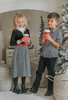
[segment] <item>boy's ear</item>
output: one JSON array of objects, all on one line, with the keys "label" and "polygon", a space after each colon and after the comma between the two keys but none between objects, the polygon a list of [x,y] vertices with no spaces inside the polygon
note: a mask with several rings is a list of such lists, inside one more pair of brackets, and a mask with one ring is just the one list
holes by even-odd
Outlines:
[{"label": "boy's ear", "polygon": [[58,25],[59,23],[57,20],[56,24]]}]

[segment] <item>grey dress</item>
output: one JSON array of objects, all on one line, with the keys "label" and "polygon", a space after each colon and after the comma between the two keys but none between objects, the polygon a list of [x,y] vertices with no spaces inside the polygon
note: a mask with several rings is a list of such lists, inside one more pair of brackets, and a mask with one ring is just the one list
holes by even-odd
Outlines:
[{"label": "grey dress", "polygon": [[[29,51],[28,46],[15,46],[14,55],[13,56],[11,68],[11,72],[10,73],[11,77],[16,78],[14,77],[18,77],[21,76],[19,77],[31,76],[31,69],[30,64]],[[17,45],[17,40],[21,39],[23,36],[22,32],[20,32],[20,31],[16,29],[17,30],[13,30],[11,37],[10,44],[11,46],[16,45]],[[29,30],[25,30],[24,35],[25,33],[29,34],[30,37]],[[24,44],[24,42],[20,43],[23,44]]]}]

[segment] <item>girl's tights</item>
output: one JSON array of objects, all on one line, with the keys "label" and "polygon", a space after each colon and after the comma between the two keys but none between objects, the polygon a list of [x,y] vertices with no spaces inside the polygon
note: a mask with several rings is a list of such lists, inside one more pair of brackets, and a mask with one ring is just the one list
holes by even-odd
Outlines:
[{"label": "girl's tights", "polygon": [[14,84],[17,85],[18,83],[18,77],[14,78],[13,77]]},{"label": "girl's tights", "polygon": [[22,84],[25,84],[26,77],[22,77],[21,80],[22,78]]},{"label": "girl's tights", "polygon": [[[14,78],[13,77],[14,84],[17,85],[18,83],[18,77]],[[22,81],[22,84],[25,84],[25,81],[26,77],[21,77]]]}]

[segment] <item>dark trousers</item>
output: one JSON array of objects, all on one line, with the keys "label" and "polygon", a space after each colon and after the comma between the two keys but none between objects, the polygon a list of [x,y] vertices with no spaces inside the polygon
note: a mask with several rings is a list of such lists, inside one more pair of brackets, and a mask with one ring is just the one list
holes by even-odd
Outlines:
[{"label": "dark trousers", "polygon": [[[56,61],[57,58],[45,58],[41,56],[40,59],[38,69],[36,72],[36,76],[35,80],[33,84],[33,87],[37,90],[38,90],[38,86],[39,87],[42,76],[42,75],[45,70],[46,65],[47,66],[48,74],[49,75],[53,76],[54,78],[55,74],[54,68]],[[48,81],[48,90],[53,90],[53,82],[49,80]]]}]

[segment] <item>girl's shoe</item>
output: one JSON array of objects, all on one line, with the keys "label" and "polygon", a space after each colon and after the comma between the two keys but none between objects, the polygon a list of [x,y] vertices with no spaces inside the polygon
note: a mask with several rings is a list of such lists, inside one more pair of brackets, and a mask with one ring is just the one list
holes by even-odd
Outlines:
[{"label": "girl's shoe", "polygon": [[18,94],[22,94],[22,93],[19,88],[18,85],[15,85],[13,91],[14,93]]},{"label": "girl's shoe", "polygon": [[23,85],[22,83],[21,88],[22,93],[26,93],[27,92],[27,88],[26,90],[24,83]]}]

